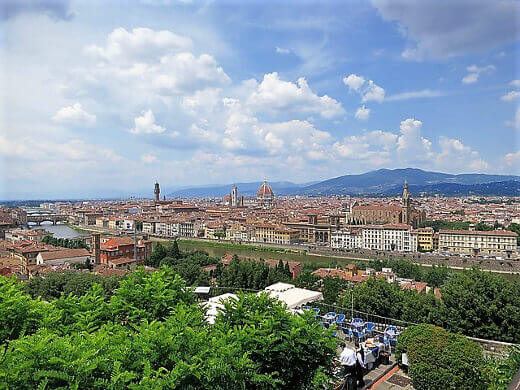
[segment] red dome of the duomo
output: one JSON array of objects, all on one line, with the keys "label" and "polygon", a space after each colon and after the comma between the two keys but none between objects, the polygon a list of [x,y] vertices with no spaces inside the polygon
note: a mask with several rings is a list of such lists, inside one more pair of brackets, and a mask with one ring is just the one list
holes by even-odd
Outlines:
[{"label": "red dome of the duomo", "polygon": [[264,181],[260,188],[258,189],[257,194],[257,198],[262,199],[271,199],[274,197],[274,193],[269,185],[268,185],[266,180],[264,180]]}]

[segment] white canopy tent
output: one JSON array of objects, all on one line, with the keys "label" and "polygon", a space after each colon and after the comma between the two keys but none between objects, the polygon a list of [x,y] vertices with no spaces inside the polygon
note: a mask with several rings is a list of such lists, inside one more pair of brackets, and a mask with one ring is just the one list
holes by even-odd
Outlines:
[{"label": "white canopy tent", "polygon": [[270,296],[275,297],[282,301],[287,305],[289,309],[294,309],[314,301],[323,300],[323,294],[320,292],[299,288],[298,288],[293,285],[279,282],[265,288],[265,290]]},{"label": "white canopy tent", "polygon": [[203,304],[203,307],[206,308],[206,319],[208,323],[213,324],[217,315],[218,315],[218,311],[224,308],[223,302],[230,299],[237,299],[238,301],[238,296],[234,294],[230,293],[226,293],[221,295],[213,297]]}]

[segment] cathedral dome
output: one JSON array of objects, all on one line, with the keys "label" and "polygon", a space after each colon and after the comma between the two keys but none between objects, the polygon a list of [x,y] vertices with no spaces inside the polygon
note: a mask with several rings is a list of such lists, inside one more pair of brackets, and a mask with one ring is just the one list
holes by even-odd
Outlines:
[{"label": "cathedral dome", "polygon": [[274,194],[270,186],[268,185],[266,180],[264,180],[264,181],[260,188],[258,189],[257,194],[257,198],[262,199],[272,199],[274,196]]}]

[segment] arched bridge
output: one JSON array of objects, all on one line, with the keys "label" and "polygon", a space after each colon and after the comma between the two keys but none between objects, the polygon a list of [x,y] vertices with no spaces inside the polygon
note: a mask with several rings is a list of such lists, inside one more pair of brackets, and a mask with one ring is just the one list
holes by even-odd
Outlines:
[{"label": "arched bridge", "polygon": [[40,226],[42,222],[50,222],[54,225],[58,222],[67,222],[69,216],[61,214],[56,214],[46,213],[44,214],[28,214],[27,217],[27,223],[31,222],[36,224]]}]

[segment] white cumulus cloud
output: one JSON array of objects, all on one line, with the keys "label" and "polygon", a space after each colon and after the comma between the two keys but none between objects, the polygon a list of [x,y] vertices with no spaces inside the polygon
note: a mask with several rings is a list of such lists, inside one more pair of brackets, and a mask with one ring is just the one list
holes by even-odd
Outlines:
[{"label": "white cumulus cloud", "polygon": [[480,157],[479,153],[468,146],[463,144],[460,140],[441,136],[439,140],[439,143],[441,150],[436,157],[437,166],[444,169],[454,171],[452,170],[457,170],[460,172],[470,171],[475,172],[481,172],[486,170],[489,168],[489,164]]},{"label": "white cumulus cloud", "polygon": [[67,125],[90,126],[94,125],[96,121],[96,115],[90,114],[83,109],[81,103],[76,103],[71,106],[61,107],[57,112],[52,118],[53,121],[59,123]]},{"label": "white cumulus cloud", "polygon": [[484,67],[479,67],[476,65],[471,65],[466,68],[468,74],[462,78],[462,83],[467,84],[472,84],[478,81],[479,78],[481,74],[488,73],[492,73],[496,68],[492,65],[488,65]]},{"label": "white cumulus cloud", "polygon": [[325,118],[331,118],[345,113],[341,103],[326,95],[319,96],[312,91],[304,77],[298,79],[296,83],[288,81],[281,80],[277,72],[264,75],[263,80],[259,83],[255,80],[250,80],[244,85],[254,88],[247,99],[247,103],[253,110],[262,110],[271,111],[276,110],[307,114],[318,114]]},{"label": "white cumulus cloud", "polygon": [[366,120],[369,118],[370,114],[370,109],[363,105],[356,110],[355,117],[356,118],[360,120]]},{"label": "white cumulus cloud", "polygon": [[501,100],[506,101],[511,101],[515,100],[520,97],[520,91],[511,91],[501,97]]},{"label": "white cumulus cloud", "polygon": [[509,167],[513,167],[517,169],[515,170],[519,170],[520,164],[520,150],[519,150],[515,152],[507,153],[504,157],[504,163]]},{"label": "white cumulus cloud", "polygon": [[349,90],[357,92],[361,97],[362,102],[374,101],[381,102],[385,99],[385,90],[381,87],[377,85],[371,80],[367,80],[362,76],[351,74],[343,78],[343,82],[349,87]]},{"label": "white cumulus cloud", "polygon": [[108,35],[104,46],[92,45],[85,47],[85,53],[106,61],[122,61],[151,58],[158,58],[167,53],[176,53],[190,50],[192,45],[191,39],[177,35],[167,30],[154,31],[148,28],[138,28],[128,31],[124,28],[117,28]]},{"label": "white cumulus cloud", "polygon": [[141,116],[135,117],[134,122],[136,126],[129,131],[133,134],[160,134],[165,132],[165,128],[155,123],[155,117],[151,109],[143,112]]}]

